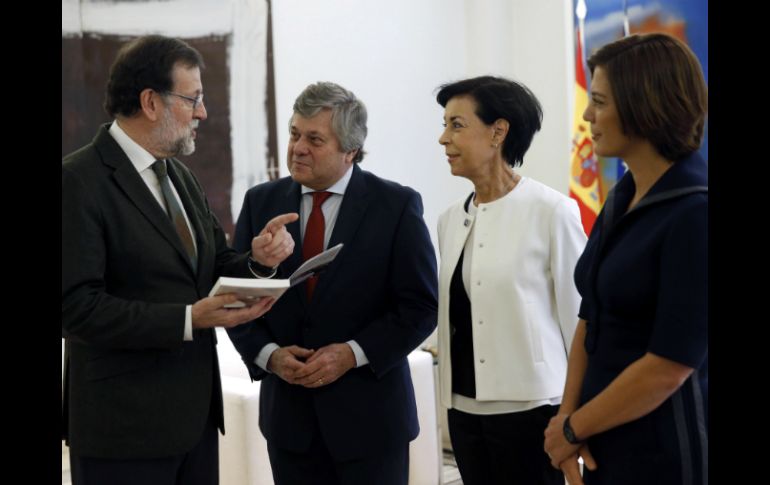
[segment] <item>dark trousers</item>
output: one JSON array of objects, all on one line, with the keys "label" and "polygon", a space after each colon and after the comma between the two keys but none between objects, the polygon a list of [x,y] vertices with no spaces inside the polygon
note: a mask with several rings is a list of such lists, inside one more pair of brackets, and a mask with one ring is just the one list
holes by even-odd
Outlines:
[{"label": "dark trousers", "polygon": [[219,485],[218,452],[218,431],[211,416],[207,422],[201,439],[196,446],[187,453],[169,457],[153,459],[108,459],[78,456],[72,453],[70,455],[72,485],[197,485]]},{"label": "dark trousers", "polygon": [[556,414],[559,406],[542,406],[531,410],[513,413],[493,415],[475,415],[452,409],[448,409],[448,420],[451,442],[460,473],[465,485],[564,485],[565,481],[563,474],[551,466],[548,457],[544,451],[544,432],[551,417]]},{"label": "dark trousers", "polygon": [[[409,442],[395,449],[358,459],[340,462],[333,459],[323,441],[316,422],[314,437],[309,450],[300,453],[278,448],[268,442],[268,452],[275,485],[407,485],[409,465]],[[374,435],[372,439],[378,439]]]}]

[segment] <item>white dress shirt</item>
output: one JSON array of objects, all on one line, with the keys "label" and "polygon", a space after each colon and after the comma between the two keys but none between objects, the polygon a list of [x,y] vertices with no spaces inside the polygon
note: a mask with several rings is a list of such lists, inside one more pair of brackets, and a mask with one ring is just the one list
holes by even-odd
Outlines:
[{"label": "white dress shirt", "polygon": [[[160,186],[160,183],[155,173],[152,169],[152,164],[156,161],[155,157],[128,136],[120,127],[116,119],[111,125],[109,132],[127,156],[164,212],[167,214],[167,210]],[[197,253],[196,233],[187,215],[182,202],[177,191],[172,181],[170,185],[178,204],[182,211],[191,235]],[[191,310],[192,305],[187,305],[185,313],[185,322],[183,338],[186,341],[193,341]]]}]

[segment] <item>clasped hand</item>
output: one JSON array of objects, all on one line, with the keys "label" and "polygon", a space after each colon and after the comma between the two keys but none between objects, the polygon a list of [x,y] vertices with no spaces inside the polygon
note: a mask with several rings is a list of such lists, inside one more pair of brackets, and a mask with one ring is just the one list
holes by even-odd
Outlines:
[{"label": "clasped hand", "polygon": [[347,343],[327,345],[316,350],[303,348],[295,345],[277,349],[272,353],[268,362],[268,369],[290,384],[300,385],[309,388],[316,388],[328,385],[337,380],[349,370],[355,367],[355,357],[351,348]]},{"label": "clasped hand", "polygon": [[583,481],[581,476],[578,458],[582,457],[585,467],[594,471],[597,467],[596,463],[586,443],[572,444],[566,440],[563,430],[564,422],[568,415],[566,414],[558,414],[550,420],[549,424],[544,433],[545,437],[544,450],[548,455],[554,468],[561,469],[565,476],[569,485],[583,485]]}]

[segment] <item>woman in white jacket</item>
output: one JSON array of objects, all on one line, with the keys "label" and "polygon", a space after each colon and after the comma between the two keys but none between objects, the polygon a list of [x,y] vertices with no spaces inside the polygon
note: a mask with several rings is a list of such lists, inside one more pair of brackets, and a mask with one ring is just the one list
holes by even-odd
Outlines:
[{"label": "woman in white jacket", "polygon": [[444,146],[453,175],[468,178],[474,185],[474,192],[448,208],[439,219],[439,247],[441,255],[438,320],[440,401],[448,409],[449,434],[464,484],[564,484],[563,474],[551,467],[547,455],[543,452],[544,430],[559,406],[566,376],[567,358],[577,321],[579,297],[571,277],[586,240],[575,201],[538,182],[515,172],[541,125],[542,110],[536,97],[524,85],[502,78],[485,76],[443,85],[436,98],[445,109],[445,129],[438,142]]}]

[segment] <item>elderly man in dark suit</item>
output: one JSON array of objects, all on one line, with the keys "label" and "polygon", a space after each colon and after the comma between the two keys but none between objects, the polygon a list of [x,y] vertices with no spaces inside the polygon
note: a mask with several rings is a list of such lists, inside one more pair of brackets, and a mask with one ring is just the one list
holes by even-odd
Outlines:
[{"label": "elderly man in dark suit", "polygon": [[300,213],[300,224],[288,228],[294,239],[303,242],[278,271],[288,273],[324,248],[344,243],[342,250],[322,274],[288,290],[266,316],[248,325],[227,330],[254,379],[262,379],[260,398],[260,427],[266,439],[276,485],[329,484],[406,485],[408,476],[408,447],[419,431],[413,385],[406,357],[435,329],[437,309],[436,258],[422,214],[421,196],[411,189],[359,169],[366,132],[366,107],[349,91],[333,83],[322,82],[308,86],[295,101],[287,157],[291,176],[254,187],[248,192],[237,224],[234,247],[245,248],[269,218],[288,211]]},{"label": "elderly man in dark suit", "polygon": [[91,144],[65,157],[62,166],[62,336],[66,341],[63,406],[63,435],[70,447],[73,484],[212,485],[218,483],[218,428],[224,433],[222,400],[214,326],[232,327],[263,315],[275,302],[269,298],[243,310],[223,307],[235,301],[235,295],[205,297],[218,276],[269,276],[269,271],[293,252],[294,242],[284,225],[297,219],[297,214],[276,215],[246,246],[251,253],[239,254],[227,247],[224,234],[193,174],[173,156],[192,154],[198,121],[207,119],[199,71],[204,66],[199,52],[180,40],[151,35],[124,45],[110,71],[105,108],[116,120],[101,127]]}]

